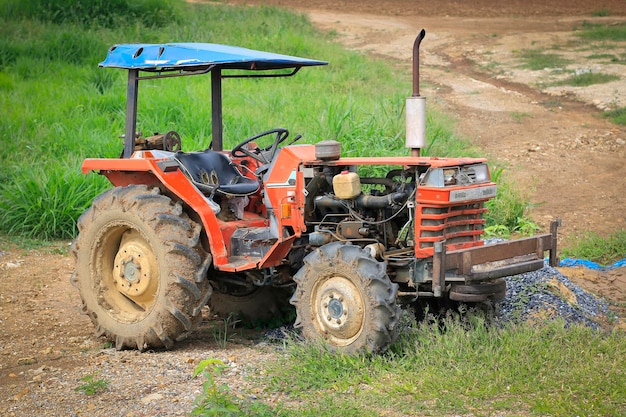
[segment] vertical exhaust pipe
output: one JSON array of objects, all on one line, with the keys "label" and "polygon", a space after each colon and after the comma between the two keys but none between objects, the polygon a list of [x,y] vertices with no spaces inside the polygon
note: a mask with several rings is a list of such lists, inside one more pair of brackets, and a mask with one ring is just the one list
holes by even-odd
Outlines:
[{"label": "vertical exhaust pipe", "polygon": [[423,28],[415,40],[413,48],[413,93],[411,97],[407,97],[406,102],[406,147],[411,149],[411,156],[419,157],[421,153],[421,149],[426,146],[426,114],[425,97],[420,96],[419,91],[419,50],[420,44],[424,37],[426,32]]}]

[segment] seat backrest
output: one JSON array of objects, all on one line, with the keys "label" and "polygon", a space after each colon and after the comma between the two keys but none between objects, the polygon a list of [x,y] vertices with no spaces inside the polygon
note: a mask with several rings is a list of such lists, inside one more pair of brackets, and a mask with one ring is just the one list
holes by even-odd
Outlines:
[{"label": "seat backrest", "polygon": [[231,162],[227,155],[222,153],[210,150],[200,152],[196,152],[188,153],[178,152],[174,155],[174,159],[177,160],[182,170],[201,191],[206,194],[211,194],[215,193],[230,196],[243,196],[255,193],[259,188],[259,182],[244,176],[239,171]]}]

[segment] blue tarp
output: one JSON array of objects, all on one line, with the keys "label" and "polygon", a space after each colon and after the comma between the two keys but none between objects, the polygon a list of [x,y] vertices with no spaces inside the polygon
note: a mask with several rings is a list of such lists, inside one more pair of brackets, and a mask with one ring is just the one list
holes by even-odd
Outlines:
[{"label": "blue tarp", "polygon": [[206,43],[167,43],[165,44],[119,44],[110,48],[105,60],[98,65],[102,67],[108,67],[154,71],[196,68],[205,68],[215,65],[227,69],[258,70],[267,70],[293,68],[307,66],[326,65],[327,62],[254,50],[238,47]]},{"label": "blue tarp", "polygon": [[604,271],[624,266],[626,266],[626,258],[618,261],[608,266],[603,266],[591,261],[577,259],[567,258],[560,261],[560,266],[565,267],[585,267],[591,269]]}]

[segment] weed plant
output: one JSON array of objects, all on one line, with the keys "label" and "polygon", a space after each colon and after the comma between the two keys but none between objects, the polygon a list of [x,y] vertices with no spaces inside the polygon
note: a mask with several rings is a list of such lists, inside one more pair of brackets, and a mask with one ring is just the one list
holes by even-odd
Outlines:
[{"label": "weed plant", "polygon": [[195,400],[195,406],[191,415],[210,416],[229,416],[240,415],[241,411],[237,405],[235,397],[231,396],[227,384],[218,384],[217,379],[222,373],[227,366],[221,360],[215,359],[208,359],[200,362],[193,373],[193,377],[195,378],[201,375],[205,380],[203,384],[202,392]]},{"label": "weed plant", "polygon": [[237,318],[235,313],[230,313],[227,317],[222,320],[222,324],[218,322],[213,329],[213,335],[214,339],[218,345],[222,349],[227,349],[228,344],[235,335],[234,330],[239,322]]},{"label": "weed plant", "polygon": [[107,390],[110,383],[108,380],[102,379],[96,379],[96,375],[90,374],[85,376],[80,379],[84,383],[79,386],[75,388],[75,391],[79,391],[87,395],[94,395],[103,391]]},{"label": "weed plant", "polygon": [[227,368],[227,366],[223,361],[216,359],[207,359],[200,362],[194,371],[193,376],[195,378],[200,376],[204,378],[201,394],[195,398],[194,405],[191,415],[197,416],[242,417],[247,416],[266,417],[275,417],[283,415],[279,409],[273,409],[262,403],[256,403],[242,400],[230,392],[230,389],[227,384],[218,382],[218,379]]},{"label": "weed plant", "polygon": [[528,216],[528,212],[530,208],[526,197],[521,195],[519,191],[512,186],[510,182],[504,180],[503,176],[505,172],[502,167],[491,167],[491,179],[498,184],[498,192],[495,198],[488,201],[486,205],[489,210],[485,217],[486,222],[485,237],[497,237],[508,238],[514,233],[518,233],[524,235],[531,235],[539,228]]},{"label": "weed plant", "polygon": [[602,8],[603,9],[599,9],[592,12],[591,15],[595,17],[604,17],[612,15],[610,9]]}]

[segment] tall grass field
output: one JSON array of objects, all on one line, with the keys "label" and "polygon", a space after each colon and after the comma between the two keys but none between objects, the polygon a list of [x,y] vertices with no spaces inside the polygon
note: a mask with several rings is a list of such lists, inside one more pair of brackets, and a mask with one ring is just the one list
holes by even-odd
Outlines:
[{"label": "tall grass field", "polygon": [[[98,68],[109,47],[118,43],[198,42],[221,43],[329,61],[328,67],[306,68],[291,78],[252,80],[232,79],[224,81],[224,147],[230,148],[245,138],[273,127],[285,127],[310,143],[328,139],[340,140],[345,156],[403,155],[407,152],[404,146],[404,97],[410,94],[410,74],[397,71],[389,65],[343,49],[328,35],[315,30],[305,16],[269,7],[234,7],[216,4],[202,5],[170,0],[77,0],[0,0],[0,134],[3,142],[0,157],[0,231],[13,236],[41,239],[72,239],[76,233],[75,219],[90,205],[93,198],[110,185],[95,174],[85,176],[80,173],[80,162],[87,157],[118,157],[121,151],[125,117],[126,74],[124,70]],[[175,130],[182,135],[184,151],[205,149],[211,141],[210,76],[141,82],[137,129],[145,134]],[[441,156],[478,156],[468,144],[453,133],[453,120],[431,108],[428,114],[428,146],[424,153]],[[518,219],[526,215],[526,204],[513,189],[495,199],[489,225],[502,224],[509,230],[515,229]]]}]

